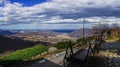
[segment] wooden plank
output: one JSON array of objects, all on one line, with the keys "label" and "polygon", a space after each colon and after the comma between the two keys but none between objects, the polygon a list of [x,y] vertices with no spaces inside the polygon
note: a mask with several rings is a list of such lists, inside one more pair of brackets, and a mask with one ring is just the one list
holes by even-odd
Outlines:
[{"label": "wooden plank", "polygon": [[76,59],[81,60],[85,60],[88,53],[88,49],[82,49],[80,50],[76,53],[75,53],[73,58]]}]

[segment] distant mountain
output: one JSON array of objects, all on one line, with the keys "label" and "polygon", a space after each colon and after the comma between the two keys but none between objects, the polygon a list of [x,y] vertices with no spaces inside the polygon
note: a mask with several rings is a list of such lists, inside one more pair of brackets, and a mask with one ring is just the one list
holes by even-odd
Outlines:
[{"label": "distant mountain", "polygon": [[[78,30],[74,31],[69,34],[70,37],[81,38],[83,37],[83,29]],[[85,37],[90,36],[94,35],[93,34],[93,30],[91,29],[85,28],[84,32],[85,30],[85,35],[84,33]]]},{"label": "distant mountain", "polygon": [[17,33],[13,32],[6,30],[1,30],[0,28],[0,35],[11,35],[15,34]]},{"label": "distant mountain", "polygon": [[47,30],[49,31],[46,30],[44,31],[21,31],[18,33],[12,36],[17,36],[15,37],[20,36],[44,36],[42,37],[46,36],[44,37],[49,36],[54,36],[62,34],[57,32],[51,31]]},{"label": "distant mountain", "polygon": [[52,30],[52,31],[60,33],[70,33],[76,30]]},{"label": "distant mountain", "polygon": [[[37,41],[48,42],[53,43],[54,42],[55,43],[61,41],[65,40],[63,41],[72,39],[72,37],[69,37],[68,34],[64,33],[61,33],[53,31],[48,30],[42,31],[37,31],[33,30],[35,31],[18,31],[20,32],[14,35],[10,36],[12,38],[16,38],[16,37],[24,40],[31,41]],[[61,31],[60,30],[60,32],[61,32]]]},{"label": "distant mountain", "polygon": [[26,35],[24,34],[28,35],[32,35],[30,34],[35,35],[41,35],[46,36],[46,35],[50,36],[54,36],[59,35],[63,33],[70,33],[76,30],[1,30],[0,28],[0,35],[5,35],[9,36],[14,35],[18,36],[19,35]]}]

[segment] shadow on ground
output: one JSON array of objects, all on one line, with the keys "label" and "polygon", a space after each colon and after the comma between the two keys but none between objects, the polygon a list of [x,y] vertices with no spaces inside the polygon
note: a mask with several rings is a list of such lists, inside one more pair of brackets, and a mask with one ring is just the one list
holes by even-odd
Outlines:
[{"label": "shadow on ground", "polygon": [[[0,67],[62,67],[59,65],[54,63],[48,60],[43,58],[42,59],[36,60],[35,61],[27,61],[27,62],[24,62],[19,60],[10,60],[10,61],[4,61],[4,64],[2,63]],[[15,62],[15,63],[12,63]],[[7,62],[5,63],[5,62]],[[8,63],[8,62],[10,62]],[[7,64],[6,64],[7,63]]]}]

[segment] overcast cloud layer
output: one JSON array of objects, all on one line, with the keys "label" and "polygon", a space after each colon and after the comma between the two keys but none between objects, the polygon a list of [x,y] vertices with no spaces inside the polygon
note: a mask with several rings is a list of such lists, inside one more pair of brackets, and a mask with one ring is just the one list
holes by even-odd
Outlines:
[{"label": "overcast cloud layer", "polygon": [[119,23],[120,19],[120,0],[88,0],[49,0],[46,2],[38,4],[31,6],[24,6],[20,3],[16,2],[12,3],[8,0],[0,0],[0,25],[6,25],[23,24],[33,24],[50,23],[79,23],[84,20],[82,19],[85,18],[86,18],[86,21],[93,22],[98,22],[102,21],[103,22],[107,22],[111,23],[115,22]]}]

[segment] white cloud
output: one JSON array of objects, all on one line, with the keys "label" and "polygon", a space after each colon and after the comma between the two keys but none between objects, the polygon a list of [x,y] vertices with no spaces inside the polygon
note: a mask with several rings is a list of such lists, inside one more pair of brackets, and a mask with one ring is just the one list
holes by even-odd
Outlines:
[{"label": "white cloud", "polygon": [[5,4],[10,2],[7,0],[0,0],[0,5],[4,5]]},{"label": "white cloud", "polygon": [[[36,24],[41,23],[55,23],[72,22],[79,22],[83,21],[82,14],[85,15],[89,15],[90,13],[90,16],[93,15],[93,16],[100,15],[104,13],[106,14],[104,15],[110,15],[108,14],[112,15],[113,14],[112,11],[119,10],[120,10],[120,3],[119,5],[120,1],[120,0],[108,0],[110,1],[106,0],[73,0],[75,1],[71,0],[51,0],[47,2],[43,3],[37,4],[36,5],[27,7],[28,6],[23,6],[22,4],[17,2],[11,3],[7,0],[0,0],[0,4],[4,3],[4,6],[1,6],[0,9],[0,24],[12,24],[23,23],[27,23],[31,24],[32,23]],[[118,22],[120,19],[115,17],[101,18],[103,17],[90,17],[91,18],[87,18],[86,17],[87,21],[93,22],[97,22],[101,21],[106,22]],[[96,9],[107,8],[109,9],[103,9],[103,12],[98,10],[99,11],[94,12],[94,10],[91,12],[90,12],[85,9],[91,9],[92,11],[92,8]],[[110,11],[105,11],[107,10],[112,10]],[[72,18],[69,18],[70,17]]]},{"label": "white cloud", "polygon": [[87,21],[95,23],[106,23],[111,24],[116,23],[120,24],[120,18],[114,17],[89,17],[91,18],[86,18]]}]

